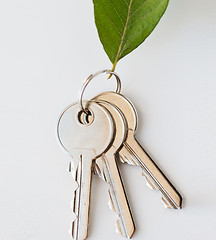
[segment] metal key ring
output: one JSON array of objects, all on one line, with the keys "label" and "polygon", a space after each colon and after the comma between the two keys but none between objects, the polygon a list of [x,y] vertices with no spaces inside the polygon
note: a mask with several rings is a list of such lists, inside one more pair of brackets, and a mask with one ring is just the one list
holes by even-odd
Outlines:
[{"label": "metal key ring", "polygon": [[91,74],[84,82],[80,90],[78,97],[78,103],[81,110],[87,114],[89,114],[89,112],[86,107],[83,106],[83,95],[86,88],[90,81],[97,76],[104,73],[107,74],[114,75],[116,79],[117,83],[116,91],[114,92],[119,93],[120,93],[121,89],[121,81],[119,76],[115,72],[108,70],[101,70],[103,71],[99,71],[94,74]]}]

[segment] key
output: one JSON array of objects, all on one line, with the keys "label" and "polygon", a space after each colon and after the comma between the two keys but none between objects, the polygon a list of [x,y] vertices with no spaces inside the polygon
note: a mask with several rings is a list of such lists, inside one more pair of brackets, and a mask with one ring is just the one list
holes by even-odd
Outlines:
[{"label": "key", "polygon": [[78,186],[74,193],[73,210],[76,216],[75,220],[72,224],[72,237],[76,240],[82,240],[86,238],[88,233],[88,227],[89,211],[92,168],[93,160],[104,153],[111,145],[115,134],[112,117],[106,109],[96,103],[91,102],[88,108],[92,116],[91,121],[87,124],[83,124],[80,120],[81,112],[78,104],[74,104],[68,107],[60,116],[57,126],[57,136],[60,144],[65,152],[71,156],[72,156],[72,174]]},{"label": "key", "polygon": [[182,206],[182,197],[180,194],[171,183],[151,158],[148,154],[138,142],[135,137],[135,134],[137,126],[137,116],[136,111],[134,107],[131,102],[122,95],[112,92],[106,92],[101,94],[94,98],[94,100],[101,100],[109,102],[114,105],[118,107],[123,113],[126,119],[128,127],[127,136],[126,140],[123,144],[123,148],[119,151],[119,155],[122,161],[132,165],[136,165],[141,167],[146,177],[148,185],[154,189],[158,189],[162,195],[162,200],[166,208],[180,209]]},{"label": "key", "polygon": [[103,180],[109,183],[110,187],[109,191],[110,201],[110,206],[118,215],[118,219],[116,224],[117,230],[121,235],[127,238],[131,238],[133,234],[135,229],[133,220],[128,202],[123,185],[118,167],[116,163],[116,154],[122,145],[126,138],[126,122],[121,112],[115,107],[108,103],[100,101],[96,101],[101,105],[107,109],[111,114],[114,120],[115,124],[116,133],[112,145],[100,158],[96,159],[95,171]]}]

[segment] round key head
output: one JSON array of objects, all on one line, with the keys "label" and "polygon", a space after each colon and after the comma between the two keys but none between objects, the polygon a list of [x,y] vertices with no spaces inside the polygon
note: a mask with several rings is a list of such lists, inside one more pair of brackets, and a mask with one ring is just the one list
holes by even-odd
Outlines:
[{"label": "round key head", "polygon": [[109,111],[113,118],[115,125],[115,132],[116,132],[112,145],[114,149],[113,150],[115,151],[119,149],[123,143],[126,138],[127,134],[126,135],[127,124],[125,118],[120,109],[119,109],[114,105],[106,101],[96,100],[97,103],[104,107]]},{"label": "round key head", "polygon": [[121,110],[125,117],[127,122],[127,126],[129,130],[130,129],[134,131],[136,131],[137,125],[137,114],[135,108],[131,102],[126,98],[122,95],[114,92],[105,92],[103,93],[102,93],[93,98],[94,101],[103,100],[101,101],[106,101],[114,105]]},{"label": "round key head", "polygon": [[99,156],[109,148],[112,143],[115,134],[113,120],[111,115],[106,109],[95,102],[88,102],[88,110],[90,111],[91,115],[90,121],[86,124],[81,121],[81,117],[82,113],[78,104],[76,103],[66,108],[60,116],[57,126],[57,136],[60,144],[69,155],[75,149],[93,149],[95,152],[95,157]]}]

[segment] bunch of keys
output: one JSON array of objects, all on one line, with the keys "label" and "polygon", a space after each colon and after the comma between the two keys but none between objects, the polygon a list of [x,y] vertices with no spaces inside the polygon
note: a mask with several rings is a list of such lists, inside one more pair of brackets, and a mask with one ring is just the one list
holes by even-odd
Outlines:
[{"label": "bunch of keys", "polygon": [[[88,227],[90,200],[92,172],[94,173],[109,184],[109,194],[112,209],[118,214],[118,219],[116,225],[118,232],[123,236],[127,238],[131,238],[135,230],[134,222],[125,192],[117,162],[118,161],[132,165],[140,166],[147,180],[148,185],[153,189],[157,189],[161,192],[163,204],[168,208],[177,209],[181,209],[182,205],[182,197],[179,193],[135,138],[135,134],[137,126],[137,114],[133,105],[127,98],[120,94],[121,86],[121,82],[119,76],[114,72],[108,70],[104,70],[89,76],[85,81],[80,92],[78,102],[71,105],[65,109],[58,120],[57,129],[57,136],[60,144],[65,152],[72,157],[71,164],[73,178],[77,182],[78,186],[74,193],[74,198],[72,204],[73,211],[77,217],[72,224],[72,237],[76,240],[83,240],[87,238],[88,232]],[[116,92],[104,92],[89,101],[83,101],[83,94],[88,84],[93,78],[102,73],[114,75],[117,81],[117,87]]]}]

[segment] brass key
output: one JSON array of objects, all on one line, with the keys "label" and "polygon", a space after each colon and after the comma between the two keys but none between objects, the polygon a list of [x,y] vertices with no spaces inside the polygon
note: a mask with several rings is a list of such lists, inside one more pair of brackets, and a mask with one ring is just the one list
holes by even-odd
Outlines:
[{"label": "brass key", "polygon": [[96,100],[100,100],[108,102],[119,108],[123,113],[127,122],[128,129],[127,130],[127,136],[122,148],[119,152],[119,155],[122,161],[132,165],[136,165],[141,167],[144,173],[149,184],[152,188],[157,189],[161,192],[163,201],[166,207],[176,209],[180,209],[182,206],[182,197],[180,194],[162,172],[149,155],[138,142],[135,137],[135,134],[137,126],[137,114],[135,109],[131,102],[126,98],[122,95],[117,93],[111,92],[104,92],[93,99]]}]

